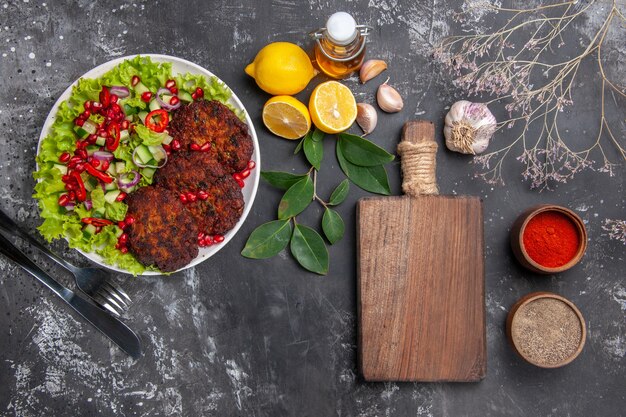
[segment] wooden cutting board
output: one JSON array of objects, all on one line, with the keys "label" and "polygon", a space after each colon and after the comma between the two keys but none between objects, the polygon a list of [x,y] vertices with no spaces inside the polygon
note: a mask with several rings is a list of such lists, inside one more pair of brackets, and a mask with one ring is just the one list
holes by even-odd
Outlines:
[{"label": "wooden cutting board", "polygon": [[[359,332],[358,337],[360,370],[366,381],[476,381],[484,378],[486,371],[486,348],[484,294],[483,214],[481,201],[478,197],[426,195],[408,195],[393,197],[372,197],[361,199],[357,206],[357,255]],[[414,143],[434,143],[434,125],[427,121],[413,121],[405,123],[402,140]],[[435,170],[434,165],[419,162],[417,168]],[[404,172],[405,183],[410,173]]]}]

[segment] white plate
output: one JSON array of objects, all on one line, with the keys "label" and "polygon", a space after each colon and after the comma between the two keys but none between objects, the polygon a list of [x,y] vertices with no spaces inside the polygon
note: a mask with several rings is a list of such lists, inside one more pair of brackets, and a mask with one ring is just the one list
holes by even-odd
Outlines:
[{"label": "white plate", "polygon": [[[245,181],[245,186],[242,190],[245,203],[244,212],[235,227],[224,235],[225,239],[222,243],[199,249],[199,255],[179,271],[195,266],[213,256],[227,244],[235,235],[245,220],[252,206],[257,191],[260,175],[260,155],[257,137],[253,124],[248,113],[242,103],[233,92],[229,103],[243,112],[254,144],[254,150],[251,159],[256,162],[256,167],[252,170],[250,175]],[[151,54],[142,54],[141,56],[150,57],[153,62],[168,62],[172,64],[172,74],[187,73],[202,75],[208,78],[216,76],[209,71],[195,64],[183,59],[165,55]],[[55,103],[44,124],[39,140],[38,150],[42,140],[50,133],[50,128],[54,122],[57,110],[61,103],[69,98],[73,87],[77,84],[78,80],[67,88]],[[134,58],[136,55],[114,59],[99,66],[84,74],[81,78],[98,78],[125,60]],[[99,255],[89,252],[78,251],[92,261],[104,267],[123,273],[128,273],[128,271],[106,264]],[[157,272],[146,271],[141,275],[161,275]]]}]

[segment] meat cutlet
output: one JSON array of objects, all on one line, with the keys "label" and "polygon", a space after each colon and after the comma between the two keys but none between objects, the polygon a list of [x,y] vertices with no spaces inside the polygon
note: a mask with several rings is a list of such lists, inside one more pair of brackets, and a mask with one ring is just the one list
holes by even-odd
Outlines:
[{"label": "meat cutlet", "polygon": [[197,238],[198,232],[198,227],[191,213],[185,209],[175,193],[168,190],[149,186],[141,188],[130,194],[126,200],[128,207],[127,215],[131,216],[136,220],[124,230],[128,236],[127,247],[142,264],[155,266],[160,270],[166,272],[176,271],[193,260],[198,254]]},{"label": "meat cutlet", "polygon": [[169,133],[182,144],[183,149],[188,149],[193,144],[200,146],[210,142],[210,148],[208,152],[216,157],[229,173],[238,172],[244,170],[253,153],[253,143],[247,125],[237,117],[235,113],[219,101],[200,100],[179,108],[173,114],[173,118],[169,125]]},{"label": "meat cutlet", "polygon": [[179,195],[183,193],[205,191],[206,199],[196,198],[195,202],[187,202],[184,206],[193,216],[198,225],[199,231],[211,235],[224,233],[233,228],[243,213],[244,203],[243,195],[240,187],[230,174],[226,172],[221,164],[209,153],[191,151],[175,153],[169,158],[168,163],[155,174],[154,181],[155,185],[172,191]]}]

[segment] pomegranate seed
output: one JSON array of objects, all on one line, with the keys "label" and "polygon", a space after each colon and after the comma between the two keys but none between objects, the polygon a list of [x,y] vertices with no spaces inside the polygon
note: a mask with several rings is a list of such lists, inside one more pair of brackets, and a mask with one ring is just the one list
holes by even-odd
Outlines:
[{"label": "pomegranate seed", "polygon": [[168,79],[165,84],[165,88],[170,89],[174,87],[176,87],[176,81],[172,79]]},{"label": "pomegranate seed", "polygon": [[181,149],[181,145],[179,141],[175,139],[171,141],[171,148],[176,151],[180,150]]},{"label": "pomegranate seed", "polygon": [[89,100],[84,103],[84,109],[86,110],[90,110],[92,105],[92,102]]},{"label": "pomegranate seed", "polygon": [[90,110],[86,109],[82,114],[83,118],[87,119],[88,118],[89,118],[91,114]]},{"label": "pomegranate seed", "polygon": [[193,151],[199,151],[200,149],[200,145],[197,144],[197,143],[193,143],[190,145],[190,149]]},{"label": "pomegranate seed", "polygon": [[73,190],[75,186],[73,185],[75,184],[70,183],[66,183],[64,186],[65,190],[69,191]]},{"label": "pomegranate seed", "polygon": [[237,182],[241,189],[242,188],[246,185],[245,184],[242,180],[237,180]]},{"label": "pomegranate seed", "polygon": [[129,128],[130,122],[128,120],[124,120],[120,125],[120,129],[123,130],[127,130]]},{"label": "pomegranate seed", "polygon": [[124,200],[126,198],[127,194],[128,193],[122,192],[120,192],[120,193],[115,200],[115,201],[119,202]]},{"label": "pomegranate seed", "polygon": [[120,244],[125,245],[127,241],[128,237],[129,236],[125,233],[121,234],[118,240],[118,243],[122,243]]},{"label": "pomegranate seed", "polygon": [[172,94],[178,94],[178,90],[179,91],[177,87],[173,87],[169,89]]},{"label": "pomegranate seed", "polygon": [[62,180],[65,184],[66,183],[71,179],[70,175],[64,175],[62,176]]},{"label": "pomegranate seed", "polygon": [[224,236],[218,234],[213,237],[213,239],[216,243],[220,243],[224,241]]},{"label": "pomegranate seed", "polygon": [[119,221],[117,224],[120,229],[124,230],[127,226],[125,222],[123,221]]},{"label": "pomegranate seed", "polygon": [[82,173],[84,170],[85,169],[84,164],[80,163],[79,163],[77,164],[76,165],[75,170],[80,173]]},{"label": "pomegranate seed", "polygon": [[145,102],[149,102],[152,98],[153,94],[151,92],[147,91],[147,92],[142,93],[141,98],[141,100]]},{"label": "pomegranate seed", "polygon": [[248,169],[243,169],[245,170],[241,171],[241,177],[245,179],[245,178],[249,177],[250,173],[250,170]]},{"label": "pomegranate seed", "polygon": [[237,181],[241,181],[243,178],[241,174],[239,173],[235,173],[232,175],[235,180]]},{"label": "pomegranate seed", "polygon": [[101,169],[102,171],[106,171],[109,168],[110,164],[108,161],[103,161],[101,165]]},{"label": "pomegranate seed", "polygon": [[210,148],[211,144],[208,142],[206,143],[205,143],[200,147],[200,151],[203,152],[208,152]]},{"label": "pomegranate seed", "polygon": [[95,111],[101,110],[103,107],[103,105],[101,103],[93,101],[91,105],[91,109]]},{"label": "pomegranate seed", "polygon": [[93,159],[91,162],[92,166],[97,167],[100,165],[100,161],[96,159]]},{"label": "pomegranate seed", "polygon": [[203,242],[205,246],[209,246],[213,244],[214,243],[212,237],[210,235],[206,235],[203,240]]},{"label": "pomegranate seed", "polygon": [[118,96],[114,94],[112,94],[110,98],[111,103],[117,103],[118,99]]},{"label": "pomegranate seed", "polygon": [[191,96],[194,101],[197,100],[198,97],[196,93],[195,92],[191,94]]},{"label": "pomegranate seed", "polygon": [[125,220],[124,220],[127,225],[131,225],[135,222],[135,218],[131,216],[126,216]]},{"label": "pomegranate seed", "polygon": [[120,248],[120,251],[124,254],[126,254],[128,252],[128,248],[125,246],[124,246]]},{"label": "pomegranate seed", "polygon": [[204,191],[198,191],[197,196],[199,199],[203,201],[208,199],[209,195]]},{"label": "pomegranate seed", "polygon": [[69,199],[70,200],[74,201],[76,197],[75,192],[73,191],[69,191],[67,195]]},{"label": "pomegranate seed", "polygon": [[197,238],[200,242],[204,237],[206,235],[202,232],[199,232]]},{"label": "pomegranate seed", "polygon": [[70,160],[71,163],[76,164],[80,162],[81,162],[81,158],[78,156],[73,156]]},{"label": "pomegranate seed", "polygon": [[162,146],[165,151],[168,152],[172,149],[171,148],[170,145],[164,144]]},{"label": "pomegranate seed", "polygon": [[63,152],[59,157],[59,162],[65,163],[69,161],[71,157],[71,155],[67,152]]},{"label": "pomegranate seed", "polygon": [[61,206],[64,206],[68,204],[69,203],[69,199],[67,195],[66,194],[62,194],[59,198],[58,200],[58,204]]},{"label": "pomegranate seed", "polygon": [[187,203],[187,196],[183,193],[182,192],[179,196],[180,201],[183,203]]},{"label": "pomegranate seed", "polygon": [[203,240],[198,240],[198,246],[201,247],[205,247]]},{"label": "pomegranate seed", "polygon": [[195,91],[196,96],[199,98],[205,97],[204,96],[204,92],[202,88],[198,87]]},{"label": "pomegranate seed", "polygon": [[247,168],[251,170],[252,169],[254,169],[256,165],[255,161],[250,160],[247,165]]},{"label": "pomegranate seed", "polygon": [[92,134],[88,136],[87,140],[89,144],[94,144],[97,139],[97,135],[93,134]]},{"label": "pomegranate seed", "polygon": [[74,122],[77,126],[82,127],[84,124],[84,120],[81,118],[76,118],[74,121]]},{"label": "pomegranate seed", "polygon": [[170,99],[169,104],[173,105],[177,105],[180,101],[181,100],[177,97],[175,96]]},{"label": "pomegranate seed", "polygon": [[101,226],[97,226],[96,228],[96,232],[95,232],[96,234],[101,232],[102,228]]},{"label": "pomegranate seed", "polygon": [[84,149],[77,149],[75,152],[75,154],[81,158],[82,160],[86,160],[88,158],[88,154],[86,150]]},{"label": "pomegranate seed", "polygon": [[[113,102],[113,103],[111,106],[111,114],[114,116],[118,116],[122,113],[122,109],[120,105],[115,102]],[[113,96],[116,97],[118,96]]]},{"label": "pomegranate seed", "polygon": [[197,197],[194,193],[190,192],[188,193],[187,194],[187,200],[191,203],[195,202],[197,198]]},{"label": "pomegranate seed", "polygon": [[103,129],[100,129],[98,132],[98,136],[105,138],[109,136],[107,132]]},{"label": "pomegranate seed", "polygon": [[140,77],[136,75],[134,75],[131,79],[131,84],[133,87],[137,85],[140,81]]}]

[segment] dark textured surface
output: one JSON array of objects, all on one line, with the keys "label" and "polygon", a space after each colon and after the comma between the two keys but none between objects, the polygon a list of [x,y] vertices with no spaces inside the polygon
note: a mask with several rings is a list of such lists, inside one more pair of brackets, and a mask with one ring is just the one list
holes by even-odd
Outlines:
[{"label": "dark textured surface", "polygon": [[[623,164],[613,177],[587,171],[553,191],[533,192],[520,179],[521,166],[512,158],[505,167],[506,186],[493,187],[473,178],[475,168],[467,158],[440,149],[438,160],[440,190],[482,196],[485,210],[488,370],[486,380],[473,384],[364,384],[356,373],[354,202],[367,193],[353,187],[346,202],[338,208],[346,222],[346,237],[332,248],[330,274],[323,278],[302,271],[286,252],[263,262],[245,259],[238,255],[248,235],[258,224],[272,219],[281,193],[262,183],[251,214],[238,235],[214,258],[189,271],[167,277],[119,278],[135,302],[126,320],[143,338],[146,356],[133,362],[14,265],[0,258],[0,415],[112,415],[364,416],[617,416],[626,414],[626,294],[624,244],[609,239],[600,227],[605,218],[625,218]],[[429,45],[450,32],[451,10],[461,2],[367,1],[329,3],[318,1],[196,2],[48,1],[5,1],[0,2],[0,147],[0,206],[32,232],[40,222],[32,195],[35,150],[40,129],[54,101],[71,82],[93,67],[118,56],[149,52],[176,55],[208,68],[229,84],[242,100],[257,125],[264,169],[304,171],[304,160],[291,154],[295,143],[274,138],[261,126],[260,109],[268,98],[242,70],[261,47],[271,41],[286,40],[311,48],[305,32],[323,25],[326,16],[341,8],[354,13],[358,21],[376,25],[369,55],[389,61],[387,75],[405,98],[405,109],[396,115],[381,115],[373,140],[394,151],[404,121],[418,117],[433,119],[440,130],[446,107],[461,96],[429,60]],[[535,290],[552,290],[572,300],[586,317],[589,333],[586,347],[578,359],[563,369],[539,370],[519,360],[507,344],[503,327],[508,308],[521,296]],[[508,245],[508,229],[523,208],[542,202],[569,206],[583,218],[589,230],[589,248],[580,265],[565,274],[543,277],[526,272],[514,260]],[[333,155],[333,138],[328,137],[319,185],[322,195],[330,192],[342,176]],[[353,77],[346,82],[360,101],[372,102],[378,81],[361,86]],[[585,25],[575,26],[566,41],[574,44],[590,35],[589,25],[600,22],[594,14]],[[582,141],[589,139],[585,119],[571,116],[568,128]],[[576,106],[579,115],[592,113],[599,97],[591,95]],[[322,212],[317,206],[300,217],[303,223],[318,224]],[[399,194],[399,165],[390,166],[392,190]],[[53,246],[75,262],[83,259],[59,242]],[[583,67],[580,82],[590,85],[595,73]],[[71,277],[48,265],[69,286]],[[314,83],[298,97],[306,101]],[[506,140],[506,131],[494,140]],[[504,18],[490,14],[490,21]]]}]

